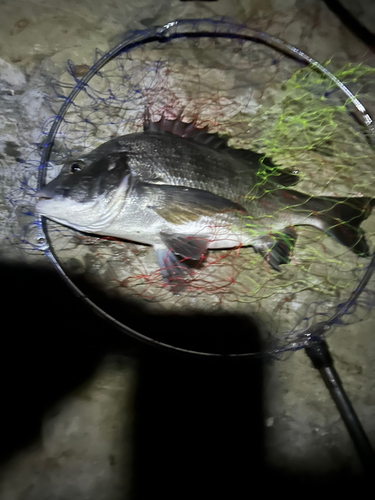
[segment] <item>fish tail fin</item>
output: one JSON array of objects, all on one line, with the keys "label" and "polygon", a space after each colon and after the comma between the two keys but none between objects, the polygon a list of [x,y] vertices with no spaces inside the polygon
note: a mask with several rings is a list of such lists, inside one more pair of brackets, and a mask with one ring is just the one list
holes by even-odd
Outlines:
[{"label": "fish tail fin", "polygon": [[369,248],[365,238],[363,229],[360,228],[361,223],[368,218],[375,203],[375,200],[367,197],[355,198],[330,198],[314,198],[327,207],[314,214],[314,217],[322,223],[321,229],[360,256],[369,256]]}]

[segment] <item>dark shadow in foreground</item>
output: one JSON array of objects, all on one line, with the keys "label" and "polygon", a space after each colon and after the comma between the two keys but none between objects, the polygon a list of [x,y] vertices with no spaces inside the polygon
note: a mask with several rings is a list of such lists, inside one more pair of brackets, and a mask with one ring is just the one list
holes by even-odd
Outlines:
[{"label": "dark shadow in foreground", "polygon": [[[43,416],[50,407],[89,378],[105,355],[111,353],[136,357],[139,366],[134,420],[133,498],[139,500],[157,495],[169,498],[177,498],[188,494],[197,496],[230,494],[232,498],[253,493],[260,487],[277,494],[283,486],[307,485],[310,491],[316,487],[331,485],[337,489],[340,485],[359,487],[362,483],[362,477],[348,479],[345,471],[339,476],[314,479],[296,476],[292,471],[277,473],[265,464],[262,393],[262,359],[248,359],[212,359],[170,352],[148,346],[120,332],[94,314],[75,297],[54,271],[22,266],[0,265],[5,294],[3,300],[2,355],[0,366],[2,385],[2,408],[0,420],[1,462],[5,462],[16,452],[38,438]],[[113,300],[106,305],[106,300],[98,294],[98,299],[107,307],[147,334],[151,332],[160,340],[171,342],[177,335],[182,346],[212,349],[221,352],[229,348],[241,351],[260,349],[257,326],[247,318],[235,315],[150,315],[132,303],[128,306]]]}]

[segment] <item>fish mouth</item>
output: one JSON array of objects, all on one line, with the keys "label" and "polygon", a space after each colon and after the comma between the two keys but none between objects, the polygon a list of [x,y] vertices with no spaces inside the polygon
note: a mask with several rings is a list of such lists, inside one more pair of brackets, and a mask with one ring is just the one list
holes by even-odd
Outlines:
[{"label": "fish mouth", "polygon": [[56,190],[48,184],[38,189],[40,190],[35,193],[35,195],[40,201],[43,200],[50,200],[54,197],[56,196]]},{"label": "fish mouth", "polygon": [[52,197],[46,196],[47,195],[38,196],[38,193],[36,196],[36,203],[35,208],[36,212],[40,214],[45,210],[45,206],[49,206],[49,204],[48,202],[52,201]]}]

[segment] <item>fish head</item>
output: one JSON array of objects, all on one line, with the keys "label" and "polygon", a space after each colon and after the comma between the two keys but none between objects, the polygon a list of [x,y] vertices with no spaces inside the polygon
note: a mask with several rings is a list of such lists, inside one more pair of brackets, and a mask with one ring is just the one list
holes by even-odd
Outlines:
[{"label": "fish head", "polygon": [[108,153],[99,155],[94,151],[93,153],[67,162],[63,166],[58,176],[41,189],[36,195],[39,199],[36,205],[36,212],[58,222],[82,231],[90,232],[97,232],[114,218],[124,203],[133,185],[131,172],[127,162],[125,153]]}]

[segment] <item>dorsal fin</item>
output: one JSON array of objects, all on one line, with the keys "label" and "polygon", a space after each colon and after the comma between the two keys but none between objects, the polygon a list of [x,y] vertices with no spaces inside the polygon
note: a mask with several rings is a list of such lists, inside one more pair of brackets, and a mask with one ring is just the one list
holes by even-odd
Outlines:
[{"label": "dorsal fin", "polygon": [[208,126],[201,128],[197,127],[194,122],[186,123],[181,121],[181,115],[178,115],[176,119],[170,120],[165,118],[164,112],[159,120],[155,122],[151,121],[151,115],[147,107],[144,116],[144,133],[171,133],[180,137],[188,138],[216,150],[221,150],[229,148],[227,143],[228,139],[226,136],[221,137],[215,133],[208,133]]},{"label": "dorsal fin", "polygon": [[223,152],[238,160],[246,162],[252,170],[258,171],[262,163],[271,169],[268,173],[267,180],[273,183],[286,187],[294,185],[298,182],[299,176],[289,169],[278,169],[269,158],[264,158],[264,155],[250,150],[234,148],[228,145],[229,136],[220,136],[216,133],[208,133],[208,126],[201,128],[196,127],[195,122],[186,123],[181,121],[181,113],[173,120],[166,119],[163,113],[159,121],[153,122],[148,108],[146,108],[144,116],[144,133],[149,134],[160,134],[171,133],[180,137],[192,140],[214,150]]}]

